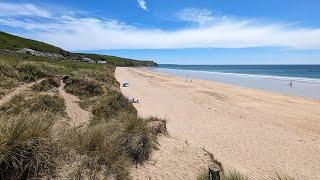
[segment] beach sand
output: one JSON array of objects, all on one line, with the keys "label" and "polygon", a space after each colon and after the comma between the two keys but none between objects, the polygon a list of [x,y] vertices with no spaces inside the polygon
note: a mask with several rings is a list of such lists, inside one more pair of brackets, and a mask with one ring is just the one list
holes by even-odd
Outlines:
[{"label": "beach sand", "polygon": [[[191,179],[197,176],[201,168],[205,168],[209,162],[201,151],[202,147],[212,152],[217,159],[222,162],[226,169],[234,169],[243,173],[254,179],[263,179],[271,177],[277,172],[290,175],[300,179],[320,179],[320,101],[306,98],[290,96],[203,80],[195,80],[188,82],[183,78],[153,72],[147,69],[129,68],[117,68],[116,77],[120,83],[126,80],[130,83],[129,88],[121,88],[124,95],[138,99],[140,103],[135,105],[140,116],[146,117],[155,116],[167,119],[170,137],[160,137],[160,150],[153,153],[150,162],[133,170],[133,178],[138,179]],[[172,151],[173,147],[185,149],[191,148],[189,152]],[[164,150],[172,152],[165,155],[158,155]],[[170,139],[179,139],[178,144]],[[183,142],[189,146],[183,148]],[[174,164],[169,160],[175,160]],[[190,153],[195,155],[190,157]]]}]

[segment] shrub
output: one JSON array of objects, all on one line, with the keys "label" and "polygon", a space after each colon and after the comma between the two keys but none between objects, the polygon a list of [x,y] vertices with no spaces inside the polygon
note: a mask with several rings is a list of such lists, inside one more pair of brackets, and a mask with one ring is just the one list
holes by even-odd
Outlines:
[{"label": "shrub", "polygon": [[24,82],[32,82],[37,80],[41,78],[48,77],[52,76],[53,72],[57,71],[56,70],[54,67],[43,63],[33,63],[27,62],[29,63],[24,63],[18,64],[17,69],[17,70],[19,73],[19,79]]},{"label": "shrub", "polygon": [[147,122],[148,129],[150,133],[156,136],[160,134],[167,135],[168,133],[166,123],[167,125],[167,121],[165,120],[154,117],[151,117],[144,120]]},{"label": "shrub", "polygon": [[97,81],[93,80],[80,79],[72,78],[66,83],[65,88],[67,92],[77,96],[88,96],[90,97],[100,95],[103,93],[103,89],[102,87]]},{"label": "shrub", "polygon": [[123,117],[121,118],[125,118],[125,129],[121,138],[121,144],[125,149],[131,158],[134,163],[141,163],[148,159],[151,153],[154,143],[154,142],[152,138],[149,133],[146,122],[142,119],[138,118],[135,116],[126,116],[128,117]]},{"label": "shrub", "polygon": [[71,131],[70,136],[66,137],[67,144],[71,144],[71,148],[75,148],[78,152],[86,157],[83,161],[83,166],[90,170],[91,176],[102,170],[106,177],[113,175],[118,179],[127,179],[129,175],[129,171],[131,164],[130,159],[127,154],[120,145],[119,141],[123,130],[121,124],[117,123],[101,123],[82,129]]},{"label": "shrub", "polygon": [[60,81],[56,78],[49,78],[44,80],[39,83],[33,85],[32,88],[34,91],[38,92],[43,91],[47,91],[55,87],[56,87],[56,88],[60,86]]},{"label": "shrub", "polygon": [[53,116],[45,115],[42,113],[31,114],[26,112],[19,115],[9,117],[1,115],[0,120],[0,179],[22,179],[37,178],[44,175],[49,176],[54,174],[56,166],[57,149],[52,139],[50,130],[54,121]]},{"label": "shrub", "polygon": [[110,121],[110,119],[115,117],[123,113],[125,113],[129,115],[132,115],[137,116],[137,112],[136,110],[131,103],[129,103],[127,99],[120,93],[115,91],[111,91],[113,92],[109,92],[106,96],[102,97],[99,103],[93,108],[92,112],[94,116],[90,124],[94,124],[100,122],[106,122]]}]

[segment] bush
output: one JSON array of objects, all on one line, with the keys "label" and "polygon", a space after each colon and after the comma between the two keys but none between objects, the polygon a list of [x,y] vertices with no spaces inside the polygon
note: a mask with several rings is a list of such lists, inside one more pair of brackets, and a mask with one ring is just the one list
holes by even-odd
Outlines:
[{"label": "bush", "polygon": [[115,176],[117,180],[118,179],[127,179],[129,176],[129,171],[131,164],[130,159],[127,154],[120,145],[119,141],[123,130],[121,124],[117,123],[99,123],[99,124],[82,129],[71,131],[70,136],[66,138],[66,144],[70,144],[72,146],[69,148],[76,148],[77,152],[87,157],[83,161],[83,166],[90,170],[88,174],[95,174],[100,171],[103,170],[104,175],[107,177],[111,175]]},{"label": "bush", "polygon": [[67,92],[77,96],[81,96],[90,97],[100,95],[103,93],[103,89],[102,87],[97,81],[93,80],[79,79],[73,78],[69,80],[68,80],[67,84],[66,82],[65,88]]},{"label": "bush", "polygon": [[151,134],[155,136],[158,136],[160,134],[166,135],[168,134],[167,127],[167,121],[165,120],[154,117],[151,117],[144,120],[147,122],[148,129]]},{"label": "bush", "polygon": [[41,78],[48,77],[52,76],[53,74],[56,70],[54,67],[43,63],[33,63],[27,62],[29,63],[24,63],[18,64],[17,69],[17,70],[19,73],[19,79],[24,82],[33,82]]},{"label": "bush", "polygon": [[131,103],[129,103],[127,99],[120,93],[115,91],[111,91],[113,92],[109,92],[106,96],[102,97],[99,103],[93,108],[92,112],[94,116],[90,124],[94,124],[100,122],[106,122],[110,121],[111,118],[114,118],[123,113],[125,113],[129,115],[132,115],[137,116],[137,112],[136,110]]},{"label": "bush", "polygon": [[58,88],[60,85],[60,81],[56,78],[49,78],[44,80],[39,83],[33,85],[32,88],[34,91],[39,92],[43,91],[47,91],[55,87]]},{"label": "bush", "polygon": [[154,141],[150,135],[148,129],[147,124],[143,119],[137,118],[135,117],[137,116],[127,116],[129,117],[124,117],[126,122],[125,123],[125,129],[121,138],[121,144],[125,149],[135,164],[144,162],[145,160],[149,159],[152,149],[154,145]]},{"label": "bush", "polygon": [[42,113],[31,114],[26,112],[19,115],[9,117],[1,115],[0,120],[0,179],[22,179],[37,178],[44,175],[48,176],[53,175],[56,168],[57,149],[52,139],[50,130],[54,121],[53,116],[45,115]]}]

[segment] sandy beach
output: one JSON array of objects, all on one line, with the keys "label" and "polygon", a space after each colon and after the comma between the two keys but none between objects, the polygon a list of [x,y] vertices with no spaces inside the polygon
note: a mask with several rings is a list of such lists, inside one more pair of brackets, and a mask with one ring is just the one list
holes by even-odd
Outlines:
[{"label": "sandy beach", "polygon": [[192,179],[209,163],[207,158],[202,151],[203,147],[212,152],[217,159],[222,162],[226,169],[234,169],[243,173],[253,179],[263,179],[268,178],[277,172],[290,175],[298,179],[315,180],[320,179],[320,100],[285,95],[203,80],[195,80],[187,83],[184,78],[153,72],[146,69],[130,68],[117,68],[116,77],[119,82],[129,81],[130,87],[121,89],[124,95],[138,99],[140,103],[135,105],[140,116],[146,117],[155,116],[167,119],[170,136],[160,138],[160,150],[153,153],[150,162],[133,170],[133,179]]}]

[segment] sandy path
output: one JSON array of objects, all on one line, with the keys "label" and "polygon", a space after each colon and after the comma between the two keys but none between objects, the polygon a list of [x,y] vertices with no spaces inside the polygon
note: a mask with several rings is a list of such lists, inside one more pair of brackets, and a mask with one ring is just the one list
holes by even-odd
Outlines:
[{"label": "sandy path", "polygon": [[77,102],[80,101],[78,100],[80,99],[73,95],[68,93],[64,90],[64,85],[66,84],[60,83],[62,84],[59,88],[59,94],[64,98],[65,102],[67,115],[69,116],[72,121],[72,125],[77,126],[85,125],[85,124],[89,123],[90,117],[91,117],[91,113],[81,108]]},{"label": "sandy path", "polygon": [[[119,81],[129,80],[130,88],[122,88],[122,92],[126,95],[140,100],[140,104],[135,104],[140,116],[158,116],[168,119],[168,130],[173,137],[188,141],[192,147],[205,147],[214,154],[216,158],[223,162],[227,169],[234,168],[248,175],[254,179],[260,179],[267,178],[276,171],[294,176],[300,179],[320,179],[320,101],[297,97],[288,96],[218,83],[200,80],[195,80],[191,83],[186,83],[185,79],[158,74],[139,69],[117,68],[116,76]],[[157,174],[168,173],[158,169]],[[177,152],[172,158],[176,158],[181,155]],[[180,173],[172,169],[179,178]],[[158,162],[164,157],[158,156]]]},{"label": "sandy path", "polygon": [[26,84],[24,84],[18,87],[13,91],[6,95],[2,98],[0,100],[0,106],[8,102],[9,100],[10,102],[10,99],[16,95],[17,95],[27,90],[35,84],[40,82],[44,79],[42,79],[38,80],[38,81]]}]

